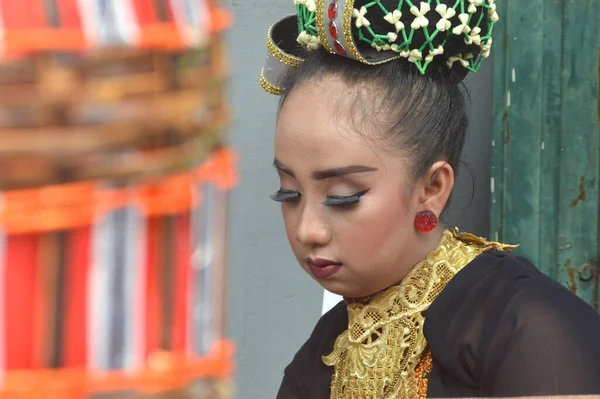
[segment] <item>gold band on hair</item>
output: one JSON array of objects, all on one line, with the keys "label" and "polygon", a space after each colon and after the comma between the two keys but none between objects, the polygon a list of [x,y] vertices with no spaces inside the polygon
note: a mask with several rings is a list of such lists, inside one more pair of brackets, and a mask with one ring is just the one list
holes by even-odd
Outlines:
[{"label": "gold band on hair", "polygon": [[346,0],[346,6],[344,12],[344,19],[343,28],[345,41],[348,48],[355,59],[363,63],[370,64],[367,60],[363,58],[356,47],[353,37],[352,32],[352,15],[354,7],[354,0]]},{"label": "gold band on hair", "polygon": [[273,26],[271,26],[268,33],[266,42],[269,53],[273,56],[278,60],[288,66],[298,67],[303,61],[302,59],[286,53],[276,45],[273,41],[272,36],[272,32]]},{"label": "gold band on hair", "polygon": [[283,91],[283,89],[273,85],[267,81],[265,77],[264,76],[264,67],[261,72],[260,79],[260,84],[261,86],[267,93],[275,95],[281,95]]},{"label": "gold band on hair", "polygon": [[333,54],[337,54],[335,50],[331,46],[328,40],[328,36],[325,31],[325,27],[323,23],[323,17],[325,10],[324,4],[324,0],[316,0],[316,25],[319,39],[322,45],[328,52]]}]

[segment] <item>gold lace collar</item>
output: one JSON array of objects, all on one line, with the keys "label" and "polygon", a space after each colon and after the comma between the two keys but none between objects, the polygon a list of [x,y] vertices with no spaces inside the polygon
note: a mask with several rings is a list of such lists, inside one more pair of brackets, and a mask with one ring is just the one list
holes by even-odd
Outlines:
[{"label": "gold lace collar", "polygon": [[428,257],[413,268],[400,284],[367,298],[347,301],[349,321],[348,329],[337,338],[332,354],[322,357],[326,365],[335,367],[331,388],[331,399],[374,398],[379,399],[411,398],[418,397],[418,383],[415,372],[427,345],[423,332],[425,312],[454,275],[484,251],[493,250],[512,251],[515,247],[485,240],[467,233],[460,233],[456,230],[446,230],[438,246]]}]

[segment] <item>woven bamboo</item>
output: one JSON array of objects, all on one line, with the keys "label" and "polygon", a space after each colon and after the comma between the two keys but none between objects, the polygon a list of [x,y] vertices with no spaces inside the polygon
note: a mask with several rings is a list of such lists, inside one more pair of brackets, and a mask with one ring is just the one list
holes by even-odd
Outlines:
[{"label": "woven bamboo", "polygon": [[82,398],[91,397],[224,399],[230,395],[233,366],[233,346],[226,333],[227,223],[227,194],[237,182],[235,153],[224,144],[229,115],[225,93],[228,70],[221,31],[228,26],[228,16],[211,0],[0,0],[0,398]]},{"label": "woven bamboo", "polygon": [[120,180],[147,175],[158,175],[186,169],[199,163],[213,148],[221,143],[227,118],[223,86],[227,69],[220,50],[220,43],[214,43],[208,48],[177,53],[125,50],[94,54],[86,58],[74,57],[48,56],[6,63],[0,67],[0,183],[0,190],[103,178]]}]

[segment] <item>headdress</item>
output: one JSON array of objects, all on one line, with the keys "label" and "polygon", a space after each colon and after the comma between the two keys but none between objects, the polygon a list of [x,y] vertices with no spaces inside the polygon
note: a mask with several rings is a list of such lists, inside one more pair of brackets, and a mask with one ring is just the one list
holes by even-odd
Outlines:
[{"label": "headdress", "polygon": [[272,26],[267,37],[268,56],[261,74],[261,85],[269,93],[282,94],[282,81],[288,69],[300,66],[306,53],[323,48],[329,52],[370,65],[377,65],[397,59],[403,59],[413,64],[423,75],[432,63],[444,63],[450,68],[459,66],[475,72],[490,53],[494,24],[498,21],[495,0],[427,0],[419,2],[408,0],[294,0],[298,15],[285,17]]}]

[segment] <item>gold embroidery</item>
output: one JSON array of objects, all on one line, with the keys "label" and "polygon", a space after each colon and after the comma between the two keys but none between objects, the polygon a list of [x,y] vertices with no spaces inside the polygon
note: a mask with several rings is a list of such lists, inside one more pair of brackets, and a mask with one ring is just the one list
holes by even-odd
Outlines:
[{"label": "gold embroidery", "polygon": [[427,346],[423,331],[426,310],[455,274],[484,251],[493,249],[510,251],[516,247],[487,241],[481,238],[454,230],[446,230],[438,247],[423,261],[415,266],[399,285],[390,288],[371,297],[347,301],[349,328],[337,338],[332,354],[323,357],[324,364],[335,367],[331,388],[331,399],[349,399],[370,398],[377,399],[416,398],[420,394],[416,370]]},{"label": "gold embroidery", "polygon": [[417,389],[417,395],[418,399],[426,399],[427,397],[428,384],[429,380],[429,375],[432,369],[432,356],[431,351],[427,350],[421,359],[416,369]]}]

